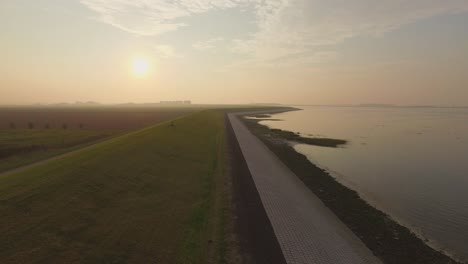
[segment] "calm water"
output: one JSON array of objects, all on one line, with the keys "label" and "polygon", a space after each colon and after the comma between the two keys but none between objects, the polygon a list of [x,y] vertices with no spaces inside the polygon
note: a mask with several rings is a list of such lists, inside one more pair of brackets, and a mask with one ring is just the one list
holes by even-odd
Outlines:
[{"label": "calm water", "polygon": [[315,136],[322,136],[350,140],[349,144],[343,148],[336,149],[297,144],[294,149],[307,156],[314,164],[327,170],[341,182],[359,192],[361,196],[419,234],[430,240],[432,244],[466,261],[468,260],[468,109],[430,108],[379,108],[357,107],[300,107],[305,110],[278,114],[272,116],[283,121],[261,121],[272,128],[278,128]]}]

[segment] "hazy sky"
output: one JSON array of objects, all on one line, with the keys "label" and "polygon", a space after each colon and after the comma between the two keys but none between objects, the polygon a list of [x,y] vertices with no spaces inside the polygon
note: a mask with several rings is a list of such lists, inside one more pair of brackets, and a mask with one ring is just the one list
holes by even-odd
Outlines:
[{"label": "hazy sky", "polygon": [[[290,104],[349,104],[370,103],[468,105],[468,0],[196,0],[0,0],[0,104],[49,103],[93,100],[105,103],[128,102],[156,102],[160,100],[174,100],[189,99],[197,103],[231,103],[274,102]],[[138,56],[149,63],[149,71],[143,77],[132,73],[132,59]]]}]

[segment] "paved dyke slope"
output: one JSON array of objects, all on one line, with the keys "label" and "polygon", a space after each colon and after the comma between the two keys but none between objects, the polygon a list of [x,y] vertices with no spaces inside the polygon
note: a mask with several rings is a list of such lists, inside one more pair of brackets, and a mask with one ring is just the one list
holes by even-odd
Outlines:
[{"label": "paved dyke slope", "polygon": [[244,156],[269,219],[287,262],[293,264],[305,263],[310,264],[332,263],[336,264],[343,263],[349,264],[358,263],[381,263],[354,233],[341,222],[303,183],[292,171],[288,168],[255,136],[249,130],[237,117],[240,113],[228,115],[241,149]]}]

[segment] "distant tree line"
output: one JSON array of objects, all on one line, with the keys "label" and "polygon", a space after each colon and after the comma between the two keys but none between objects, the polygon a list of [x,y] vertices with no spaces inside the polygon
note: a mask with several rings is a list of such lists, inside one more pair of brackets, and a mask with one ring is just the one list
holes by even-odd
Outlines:
[{"label": "distant tree line", "polygon": [[[35,128],[35,126],[34,122],[30,121],[26,124],[26,125],[28,129],[32,129],[31,130]],[[14,122],[10,122],[9,125],[10,129],[16,129],[17,127],[16,123]],[[67,123],[62,123],[61,127],[63,130],[67,130],[69,127]],[[49,124],[51,123],[45,123],[43,127],[45,129],[49,129],[53,127]],[[84,128],[84,124],[82,123],[78,123],[77,126],[77,128],[82,129]]]},{"label": "distant tree line", "polygon": [[189,100],[177,100],[173,101],[160,101],[160,104],[178,105],[182,104],[186,105],[190,105],[191,103],[191,101]]}]

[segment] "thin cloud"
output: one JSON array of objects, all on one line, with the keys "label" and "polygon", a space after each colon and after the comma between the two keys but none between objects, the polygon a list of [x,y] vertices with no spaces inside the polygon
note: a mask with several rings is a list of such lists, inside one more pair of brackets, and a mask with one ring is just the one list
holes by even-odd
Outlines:
[{"label": "thin cloud", "polygon": [[178,54],[177,54],[175,50],[172,46],[168,45],[157,45],[156,44],[155,49],[159,57],[164,58],[178,58],[182,56]]},{"label": "thin cloud", "polygon": [[468,1],[464,0],[353,0],[346,1],[330,0],[172,0],[151,1],[147,0],[80,0],[81,3],[97,14],[97,19],[105,23],[134,34],[146,36],[158,35],[177,30],[185,26],[191,26],[180,22],[182,18],[234,8],[248,9],[255,16],[251,18],[256,25],[254,32],[245,32],[249,37],[234,40],[222,35],[218,38],[194,43],[192,47],[198,50],[207,50],[216,47],[223,38],[228,46],[226,52],[242,53],[251,61],[258,61],[260,65],[266,63],[273,62],[277,59],[303,53],[314,54],[329,54],[333,47],[347,39],[359,36],[378,36],[414,22],[439,15],[466,12],[468,11]]},{"label": "thin cloud", "polygon": [[99,15],[97,19],[105,23],[134,34],[145,36],[157,35],[176,30],[186,24],[176,22],[177,19],[192,16],[190,15],[205,13],[211,10],[217,9],[221,10],[236,7],[250,1],[210,0],[180,0],[176,1],[168,0],[151,1],[143,0],[79,0],[82,4]]},{"label": "thin cloud", "polygon": [[272,1],[267,5],[261,5],[257,7],[257,22],[259,30],[249,39],[238,39],[234,41],[234,46],[231,50],[236,52],[250,54],[259,60],[266,61],[299,53],[316,50],[321,46],[332,46],[352,37],[367,35],[381,35],[411,23],[438,15],[464,12],[468,11],[468,2],[464,0],[414,0],[410,1],[396,0],[377,1],[371,0],[338,1],[310,0],[282,1]]},{"label": "thin cloud", "polygon": [[211,49],[216,48],[218,44],[224,40],[224,38],[214,38],[207,40],[203,41],[199,41],[193,44],[192,45],[193,48],[197,50],[207,50]]}]

